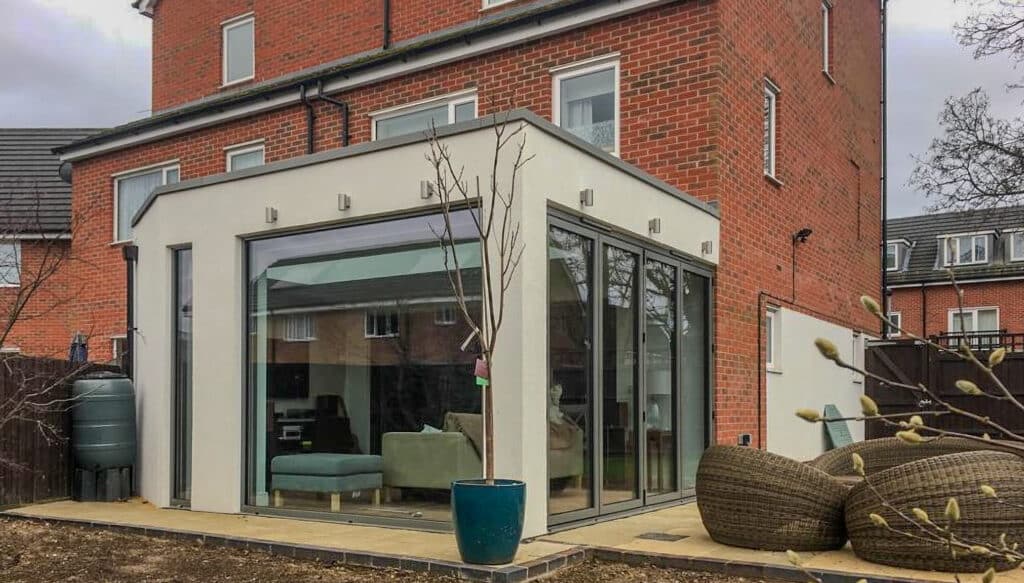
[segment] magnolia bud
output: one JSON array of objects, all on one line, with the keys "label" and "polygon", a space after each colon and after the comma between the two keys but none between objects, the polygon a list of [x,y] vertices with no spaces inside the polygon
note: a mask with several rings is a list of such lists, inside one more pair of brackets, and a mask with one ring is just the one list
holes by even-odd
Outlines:
[{"label": "magnolia bud", "polygon": [[970,548],[971,553],[981,555],[987,555],[991,552],[986,547],[979,545],[971,545]]},{"label": "magnolia bud", "polygon": [[874,513],[869,514],[869,518],[875,526],[882,527],[887,527],[888,525],[887,521],[881,515]]},{"label": "magnolia bud", "polygon": [[900,431],[896,433],[896,436],[906,443],[913,445],[915,445],[925,442],[924,438],[914,431],[912,430],[906,430],[904,431]]},{"label": "magnolia bud", "polygon": [[861,395],[860,399],[863,415],[870,417],[874,417],[879,415],[879,408],[875,401],[867,395]]},{"label": "magnolia bud", "polygon": [[980,490],[986,497],[993,498],[998,498],[997,494],[994,488],[989,485],[985,484],[980,486]]},{"label": "magnolia bud", "polygon": [[992,352],[989,356],[988,362],[990,367],[994,367],[1002,363],[1005,358],[1007,352],[1004,347],[1000,347]]},{"label": "magnolia bud", "polygon": [[877,301],[867,295],[863,295],[860,299],[863,306],[868,312],[872,314],[877,315],[881,313],[881,308]]},{"label": "magnolia bud", "polygon": [[928,513],[922,509],[916,507],[912,509],[912,513],[921,521],[925,523],[930,523],[930,519]]},{"label": "magnolia bud", "polygon": [[985,571],[981,579],[982,583],[994,583],[996,576],[996,572],[994,567],[990,567],[987,571]]},{"label": "magnolia bud", "polygon": [[796,411],[796,415],[802,419],[809,422],[815,422],[819,421],[823,418],[817,411],[812,409],[803,408]]},{"label": "magnolia bud", "polygon": [[922,417],[918,415],[913,415],[909,421],[909,425],[916,428],[925,426]]},{"label": "magnolia bud", "polygon": [[991,441],[991,436],[986,432],[987,433],[983,433],[982,438],[984,440]]},{"label": "magnolia bud", "polygon": [[944,513],[945,518],[951,522],[959,521],[961,516],[960,512],[960,508],[956,498],[951,497],[948,501]]},{"label": "magnolia bud", "polygon": [[974,382],[967,380],[963,379],[956,381],[955,386],[965,394],[974,396],[982,394],[981,390]]},{"label": "magnolia bud", "polygon": [[852,453],[851,455],[853,466],[853,468],[857,474],[861,476],[865,476],[864,461],[861,455],[857,453]]},{"label": "magnolia bud", "polygon": [[795,566],[801,565],[802,559],[799,554],[791,550],[787,550],[786,553],[789,562]]},{"label": "magnolia bud", "polygon": [[815,340],[815,345],[824,358],[837,362],[840,358],[838,349],[834,343],[827,339],[823,338],[819,338]]}]

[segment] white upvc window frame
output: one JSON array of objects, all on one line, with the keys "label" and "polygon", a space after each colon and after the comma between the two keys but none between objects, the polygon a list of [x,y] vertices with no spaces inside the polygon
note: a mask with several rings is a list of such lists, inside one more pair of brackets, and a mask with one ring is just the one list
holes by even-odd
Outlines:
[{"label": "white upvc window frame", "polygon": [[4,239],[0,239],[0,246],[9,245],[13,247],[15,256],[18,281],[17,283],[13,283],[0,280],[0,288],[10,288],[12,289],[21,287],[21,282],[22,264],[23,258],[21,240],[6,238]]},{"label": "white upvc window frame", "polygon": [[[305,313],[300,312],[286,315],[284,319],[282,335],[284,341],[291,343],[308,343],[318,340],[317,329],[317,321],[312,313],[307,312]],[[303,322],[303,325],[293,325],[298,322]],[[305,334],[294,334],[299,331],[303,331]]]},{"label": "white upvc window frame", "polygon": [[481,11],[512,3],[517,0],[482,0],[482,6]]},{"label": "white upvc window frame", "polygon": [[[222,87],[227,87],[250,81],[255,79],[255,40],[256,36],[255,23],[255,16],[253,12],[249,12],[232,18],[221,23],[222,35],[221,53],[222,71]],[[228,34],[231,29],[237,28],[248,24],[252,24],[251,73],[249,76],[233,80],[228,80]]]},{"label": "white upvc window frame", "polygon": [[902,332],[898,329],[903,326],[902,317],[902,313],[899,311],[891,311],[887,313],[887,318],[895,324],[895,327],[887,324],[886,327],[888,336],[893,337],[897,337],[902,336]]},{"label": "white upvc window frame", "polygon": [[130,178],[140,175],[154,172],[158,170],[162,171],[161,180],[161,186],[165,186],[168,184],[167,179],[169,172],[178,172],[178,181],[180,181],[180,165],[179,160],[175,159],[159,163],[150,165],[121,172],[111,175],[113,182],[113,222],[112,245],[117,245],[132,242],[132,238],[123,239],[119,238],[119,224],[118,219],[119,213],[120,185],[121,181]]},{"label": "white upvc window frame", "polygon": [[225,156],[225,172],[232,172],[232,161],[234,157],[258,151],[262,153],[262,160],[261,165],[266,163],[265,145],[265,141],[261,139],[229,146],[224,148]]},{"label": "white upvc window frame", "polygon": [[472,103],[474,110],[474,118],[479,117],[479,110],[478,93],[476,88],[448,94],[373,112],[369,114],[371,125],[371,141],[377,141],[377,126],[378,122],[438,107],[443,104],[447,103],[448,109],[448,124],[455,123],[455,112],[457,106]]},{"label": "white upvc window frame", "polygon": [[[121,358],[123,357],[127,357],[126,351],[127,345],[127,335],[123,334],[110,336],[111,346],[111,363],[123,365]],[[119,350],[119,344],[124,348]]]},{"label": "white upvc window frame", "polygon": [[[987,264],[991,261],[992,231],[983,231],[985,232],[963,233],[944,235],[939,237],[943,255],[943,266],[948,267],[956,267]],[[965,262],[959,262],[960,250],[960,244],[962,238],[970,238],[970,242],[972,250],[972,260]],[[982,238],[984,242],[985,256],[983,259],[978,259],[975,252],[976,248],[974,244],[977,238]],[[956,241],[956,249],[951,258],[950,253],[949,245],[951,241]]]},{"label": "white upvc window frame", "polygon": [[864,370],[865,347],[864,346],[864,336],[861,332],[853,331],[851,339],[851,353],[850,364],[857,370],[851,371],[851,379],[854,384],[863,384],[864,376],[856,371]]},{"label": "white upvc window frame", "polygon": [[[394,310],[371,309],[364,312],[364,338],[369,339],[381,339],[396,338],[400,337],[402,326],[401,319],[398,312]],[[395,330],[385,330],[383,334],[378,328],[376,318],[381,315],[395,318]],[[375,320],[372,333],[367,325],[372,317]]]},{"label": "white upvc window frame", "polygon": [[822,24],[822,55],[823,59],[822,66],[822,71],[827,76],[831,77],[831,47],[830,49],[831,35],[832,11],[833,8],[831,0],[822,0],[821,4]]},{"label": "white upvc window frame", "polygon": [[888,263],[889,251],[891,248],[894,260],[894,264],[891,268],[886,262],[885,269],[888,272],[899,271],[901,266],[900,255],[900,248],[901,244],[897,242],[887,242],[886,247],[886,260]]},{"label": "white upvc window frame", "polygon": [[989,330],[977,330],[978,322],[978,312],[990,311],[994,311],[996,316],[996,331],[1000,330],[1001,318],[1000,310],[998,306],[984,306],[959,309],[961,308],[953,308],[949,309],[947,322],[950,335],[960,335],[964,332],[958,329],[954,329],[954,322],[955,316],[961,313],[966,314],[971,314],[974,330],[966,331],[967,334],[982,332],[994,332]]},{"label": "white upvc window frame", "polygon": [[548,71],[552,77],[552,122],[557,126],[561,127],[561,85],[563,81],[577,77],[610,69],[614,70],[614,131],[615,135],[613,149],[609,154],[618,157],[620,152],[622,115],[621,108],[621,53],[613,53],[552,68]]},{"label": "white upvc window frame", "polygon": [[437,307],[434,312],[434,324],[440,326],[451,326],[456,324],[458,320],[460,309],[456,304],[442,304]]},{"label": "white upvc window frame", "polygon": [[[778,181],[778,168],[777,161],[778,139],[777,125],[778,113],[778,102],[781,91],[777,85],[766,77],[764,81],[762,101],[762,126],[764,122],[764,99],[770,99],[770,106],[768,112],[768,128],[762,128],[762,164],[764,175],[773,181]],[[768,148],[768,160],[764,160],[764,145],[766,136]],[[768,136],[763,135],[764,130],[768,132]]]},{"label": "white upvc window frame", "polygon": [[1009,253],[1010,261],[1015,262],[1024,261],[1024,253],[1018,254],[1016,252],[1015,240],[1020,238],[1022,242],[1022,248],[1024,248],[1024,230],[1019,229],[1008,232],[1010,236],[1009,243]]},{"label": "white upvc window frame", "polygon": [[780,309],[774,306],[770,306],[766,308],[765,317],[765,365],[766,371],[776,373],[781,372],[781,324]]}]

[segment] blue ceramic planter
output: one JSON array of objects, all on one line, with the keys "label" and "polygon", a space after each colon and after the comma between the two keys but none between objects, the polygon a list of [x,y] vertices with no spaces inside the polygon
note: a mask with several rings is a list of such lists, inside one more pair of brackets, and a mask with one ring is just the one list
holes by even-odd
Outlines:
[{"label": "blue ceramic planter", "polygon": [[488,485],[485,480],[458,480],[452,484],[452,511],[456,537],[462,561],[470,564],[489,565],[507,564],[513,562],[523,530],[526,489],[524,482],[513,480],[494,480],[493,484]]}]

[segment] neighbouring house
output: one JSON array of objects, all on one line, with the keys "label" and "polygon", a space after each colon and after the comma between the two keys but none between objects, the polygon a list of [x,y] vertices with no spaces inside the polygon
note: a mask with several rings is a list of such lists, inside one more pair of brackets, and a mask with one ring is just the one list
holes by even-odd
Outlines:
[{"label": "neighbouring house", "polygon": [[[945,343],[966,333],[976,345],[1008,345],[1019,351],[1024,347],[1024,206],[1017,206],[904,217],[887,221],[886,284],[889,291],[888,313],[894,324],[916,335],[938,338]],[[950,277],[951,271],[963,292],[963,306],[959,301]],[[889,330],[891,338],[900,336],[899,330]]]},{"label": "neighbouring house", "polygon": [[[3,322],[17,321],[0,348],[0,352],[14,352],[35,356],[66,357],[75,332],[89,333],[77,327],[72,303],[77,289],[76,282],[71,273],[70,244],[72,225],[71,185],[59,175],[60,159],[51,150],[96,133],[96,129],[62,128],[0,128],[0,312]],[[106,351],[97,359],[114,361],[114,355]]]},{"label": "neighbouring house", "polygon": [[[79,301],[76,315],[111,334],[132,326],[141,422],[141,491],[152,503],[219,512],[283,514],[442,529],[450,522],[448,483],[454,477],[479,476],[479,392],[473,381],[472,345],[454,309],[433,232],[438,210],[424,132],[435,124],[470,176],[486,176],[496,115],[522,127],[533,159],[523,173],[518,209],[526,248],[521,271],[509,292],[512,311],[496,372],[496,473],[528,482],[527,537],[555,526],[688,499],[699,454],[710,442],[745,443],[808,459],[823,449],[821,428],[794,420],[793,409],[834,404],[844,411],[857,410],[860,384],[814,352],[814,337],[830,337],[855,363],[878,326],[859,306],[858,295],[881,289],[881,2],[620,0],[452,1],[443,6],[415,0],[366,4],[288,0],[139,0],[136,7],[153,20],[153,115],[59,149],[75,168],[74,203],[94,209],[94,285]],[[135,271],[135,322],[128,324],[121,283],[129,266]],[[455,226],[470,271],[479,252],[461,214]]]}]

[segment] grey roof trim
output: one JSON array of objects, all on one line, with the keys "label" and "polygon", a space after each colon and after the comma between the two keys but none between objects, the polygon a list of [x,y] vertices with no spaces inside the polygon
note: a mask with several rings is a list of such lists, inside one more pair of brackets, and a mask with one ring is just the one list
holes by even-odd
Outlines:
[{"label": "grey roof trim", "polygon": [[[60,155],[81,151],[117,140],[134,138],[132,144],[161,139],[166,136],[147,137],[143,135],[163,127],[178,128],[177,133],[216,124],[226,120],[214,120],[193,128],[185,125],[191,120],[213,112],[229,112],[233,109],[246,109],[262,111],[299,103],[298,89],[302,84],[325,80],[325,93],[352,89],[358,85],[339,88],[332,86],[331,80],[344,80],[351,75],[397,62],[425,60],[424,55],[438,52],[447,47],[466,47],[475,39],[487,39],[507,30],[522,31],[523,43],[531,39],[529,31],[548,24],[563,12],[569,14],[567,27],[575,28],[599,21],[596,17],[589,20],[572,14],[606,7],[618,15],[676,2],[680,0],[539,0],[521,6],[514,6],[472,21],[396,43],[392,47],[351,55],[335,61],[262,82],[227,93],[201,99],[120,126],[54,150]],[[429,68],[437,64],[427,63],[421,68]],[[496,49],[483,48],[480,52],[485,53]],[[511,41],[504,46],[518,44]]]},{"label": "grey roof trim", "polygon": [[[439,139],[495,126],[500,123],[524,122],[620,170],[649,185],[679,199],[683,202],[718,219],[721,215],[717,208],[694,197],[594,146],[526,109],[517,109],[504,114],[496,114],[441,127],[436,129]],[[365,142],[351,146],[297,157],[239,171],[202,177],[156,188],[144,202],[131,221],[133,227],[138,224],[158,197],[202,187],[230,182],[358,156],[427,141],[427,136],[421,132],[382,140]]]}]

